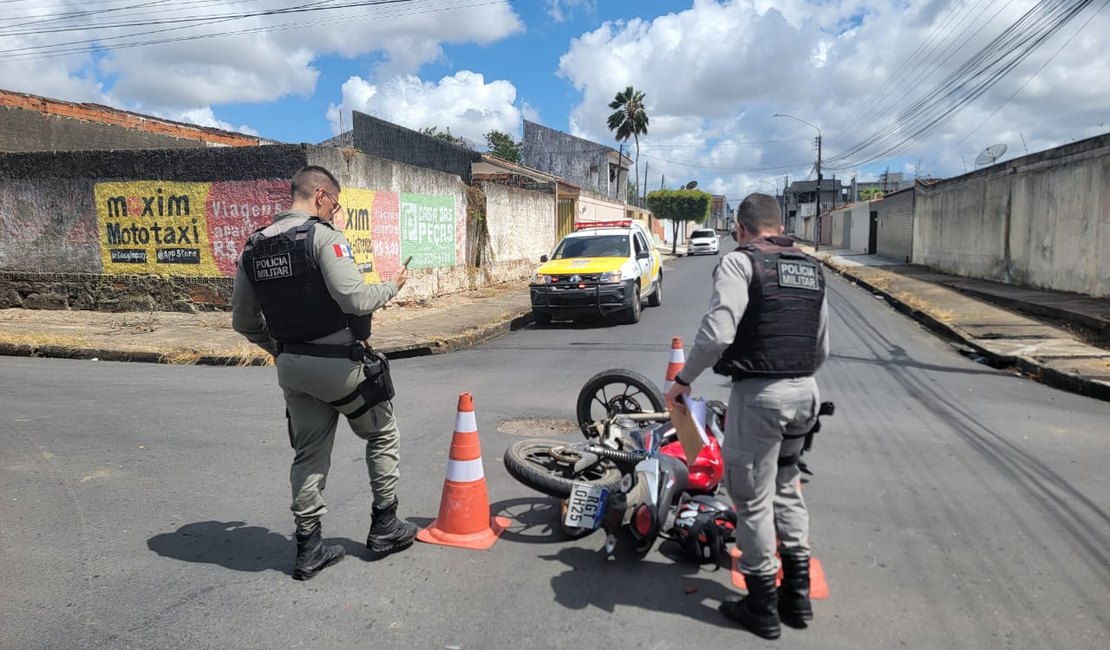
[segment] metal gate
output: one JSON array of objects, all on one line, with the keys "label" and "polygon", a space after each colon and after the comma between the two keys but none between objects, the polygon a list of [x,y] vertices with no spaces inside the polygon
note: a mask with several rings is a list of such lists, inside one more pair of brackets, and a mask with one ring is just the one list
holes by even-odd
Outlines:
[{"label": "metal gate", "polygon": [[559,198],[557,205],[556,234],[556,241],[560,240],[567,234],[573,230],[574,218],[574,199],[567,199]]}]

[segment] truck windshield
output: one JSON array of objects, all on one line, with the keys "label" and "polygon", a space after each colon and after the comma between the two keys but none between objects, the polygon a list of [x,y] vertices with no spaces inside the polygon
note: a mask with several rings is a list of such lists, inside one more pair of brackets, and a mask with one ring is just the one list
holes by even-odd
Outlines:
[{"label": "truck windshield", "polygon": [[629,257],[629,239],[627,235],[606,235],[608,236],[584,237],[569,237],[564,239],[555,250],[552,259],[591,257]]}]

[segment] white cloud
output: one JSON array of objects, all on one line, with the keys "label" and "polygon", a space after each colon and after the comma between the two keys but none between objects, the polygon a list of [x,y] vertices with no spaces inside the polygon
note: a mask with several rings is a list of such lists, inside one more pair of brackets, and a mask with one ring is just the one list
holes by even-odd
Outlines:
[{"label": "white cloud", "polygon": [[[410,74],[426,63],[443,60],[443,43],[469,43],[487,45],[524,30],[523,22],[509,3],[473,6],[469,0],[391,4],[293,14],[261,16],[194,26],[156,24],[160,20],[209,16],[289,7],[289,3],[270,0],[249,3],[227,0],[152,8],[138,4],[123,11],[116,0],[97,0],[80,4],[81,15],[66,19],[62,11],[75,12],[70,4],[23,3],[10,10],[12,27],[1,29],[0,62],[0,87],[74,101],[96,101],[114,106],[167,113],[192,111],[201,118],[215,106],[227,103],[267,103],[291,96],[310,97],[315,91],[320,74],[316,62],[323,56],[378,58],[378,79]],[[15,48],[90,41],[102,46],[116,46],[139,40],[170,40],[141,47],[101,50],[96,57],[86,52],[61,58],[18,58]],[[17,35],[13,31],[32,31],[46,27],[69,27],[71,31]]]},{"label": "white cloud", "polygon": [[236,127],[229,123],[218,119],[210,107],[184,109],[173,111],[164,111],[152,112],[153,115],[170,120],[241,133],[258,137],[258,132],[246,125]]},{"label": "white cloud", "polygon": [[482,75],[471,71],[460,71],[454,75],[442,78],[438,83],[423,81],[414,76],[397,77],[382,84],[373,84],[359,77],[352,77],[342,85],[342,103],[330,105],[327,114],[333,133],[339,133],[339,110],[343,112],[343,126],[350,129],[352,109],[413,129],[437,126],[441,130],[449,129],[453,135],[464,137],[477,144],[484,144],[484,134],[492,130],[498,130],[519,138],[521,130],[521,109],[516,106],[516,87],[508,81],[496,80],[487,83]]},{"label": "white cloud", "polygon": [[596,0],[546,0],[547,12],[550,17],[556,22],[561,23],[569,19],[569,15],[579,11],[592,15],[596,13]]},{"label": "white cloud", "polygon": [[[816,129],[771,114],[787,113],[818,125],[823,132],[825,160],[842,152],[908,105],[1035,4],[1032,0],[1017,0],[1007,5],[939,0],[923,4],[892,0],[834,0],[817,4],[798,0],[694,0],[690,9],[657,17],[607,23],[574,39],[560,60],[558,73],[583,95],[567,120],[570,132],[600,142],[614,142],[605,122],[613,95],[629,84],[644,92],[651,121],[648,136],[641,140],[641,170],[648,163],[654,189],[665,172],[672,188],[690,178],[736,199],[749,191],[767,191],[788,172],[793,180],[812,173]],[[987,119],[1080,25],[1070,25],[990,91],[946,122],[938,132],[898,154],[862,168],[825,171],[846,179],[854,172],[865,178],[882,172],[921,169],[923,174],[949,175],[963,172],[962,157],[970,162],[988,143],[1009,142],[1010,156],[1023,154],[1022,135],[1030,153],[1108,130],[1097,125],[1107,117],[1103,78],[1110,56],[1098,39],[1110,26],[1110,15],[1100,15],[1002,110]],[[966,48],[954,49],[950,39],[961,33],[976,36]],[[916,65],[901,67],[923,42],[925,55]],[[947,34],[949,42],[928,41],[932,34]],[[955,27],[965,14],[966,33]]]}]

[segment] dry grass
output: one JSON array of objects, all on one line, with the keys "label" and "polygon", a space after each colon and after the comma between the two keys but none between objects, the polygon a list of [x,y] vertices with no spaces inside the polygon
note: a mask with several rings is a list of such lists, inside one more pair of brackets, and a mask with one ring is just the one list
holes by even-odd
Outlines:
[{"label": "dry grass", "polygon": [[236,347],[234,354],[237,359],[236,366],[262,365],[267,366],[271,366],[275,365],[274,358],[267,352],[255,345],[251,344],[242,343]]},{"label": "dry grass", "polygon": [[913,309],[923,312],[928,314],[940,322],[947,324],[951,322],[954,317],[954,313],[950,310],[939,308],[913,294],[904,291],[895,294],[895,298]]},{"label": "dry grass", "polygon": [[877,272],[861,277],[861,278],[873,287],[881,291],[889,291],[892,282],[892,278],[887,274],[882,272]]},{"label": "dry grass", "polygon": [[178,348],[162,354],[160,362],[173,365],[194,365],[204,354],[192,348]]},{"label": "dry grass", "polygon": [[88,343],[87,338],[80,336],[49,334],[4,332],[0,332],[0,343],[15,345],[24,345],[32,347],[54,346],[59,347],[85,347]]}]

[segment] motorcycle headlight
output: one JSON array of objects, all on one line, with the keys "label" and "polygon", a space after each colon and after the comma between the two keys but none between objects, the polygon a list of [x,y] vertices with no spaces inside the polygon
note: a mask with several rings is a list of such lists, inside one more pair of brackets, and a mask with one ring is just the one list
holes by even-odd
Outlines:
[{"label": "motorcycle headlight", "polygon": [[550,276],[543,274],[535,273],[532,277],[532,284],[546,284],[550,283]]},{"label": "motorcycle headlight", "polygon": [[613,271],[607,272],[601,274],[600,279],[600,283],[617,283],[621,282],[622,278],[622,274],[621,270],[617,270]]}]

